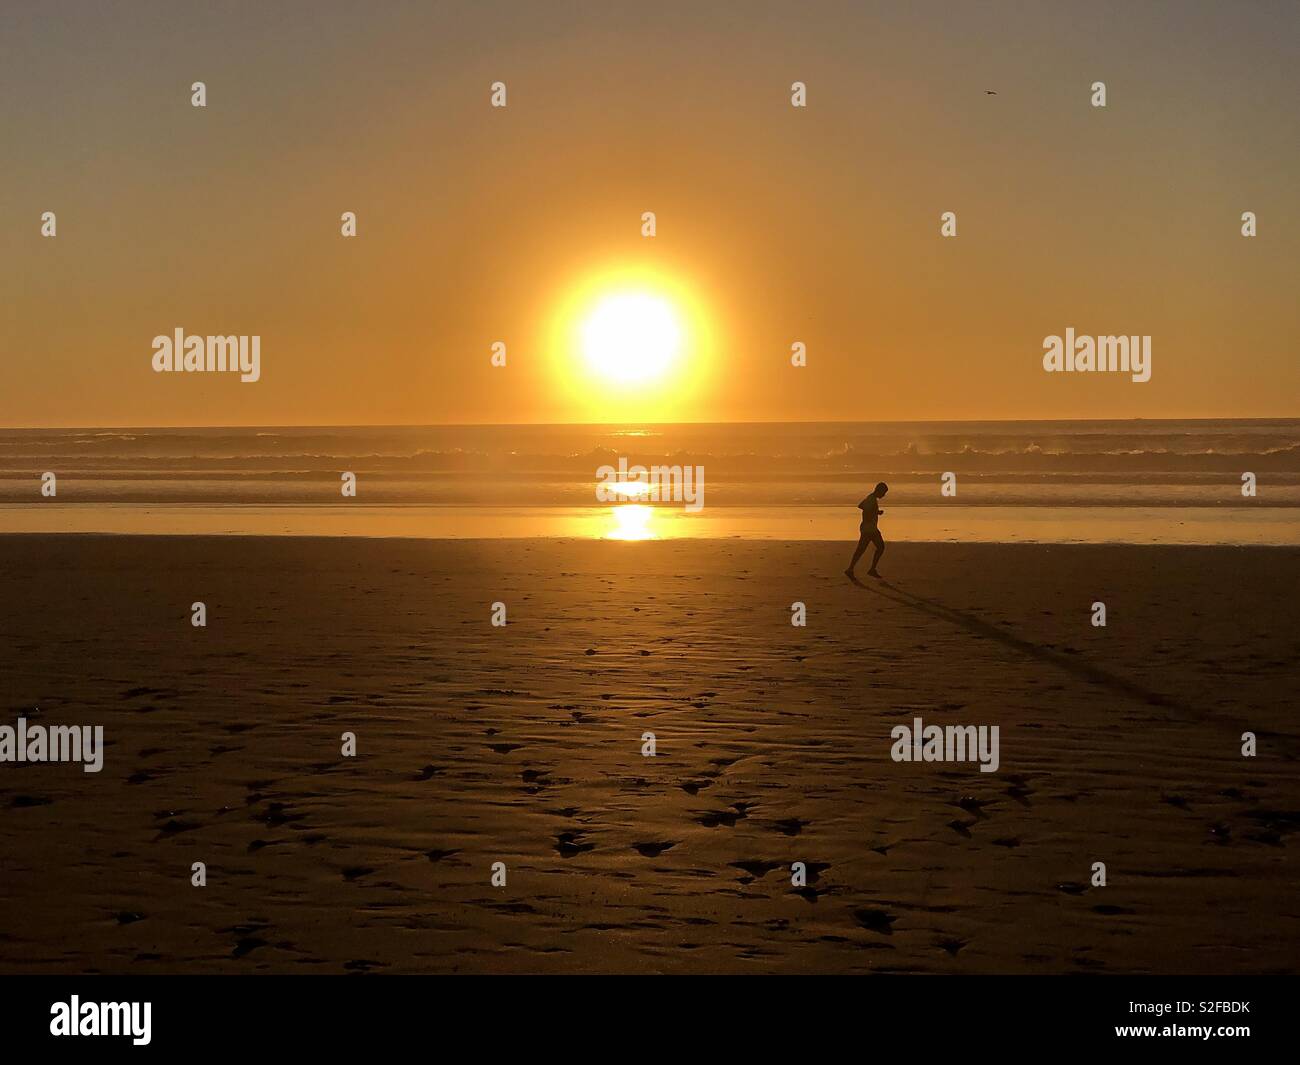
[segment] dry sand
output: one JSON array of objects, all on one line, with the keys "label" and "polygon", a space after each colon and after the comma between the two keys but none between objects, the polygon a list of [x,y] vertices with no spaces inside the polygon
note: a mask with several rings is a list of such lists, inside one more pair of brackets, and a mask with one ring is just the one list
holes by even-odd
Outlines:
[{"label": "dry sand", "polygon": [[[1296,612],[1300,551],[1289,549],[892,545],[884,563],[891,585],[853,586],[840,573],[852,544],[5,536],[2,570],[0,680],[6,722],[103,724],[109,746],[101,774],[70,765],[0,765],[0,970],[30,972],[1168,972],[1257,973],[1300,969],[1300,904],[1294,859],[1300,811]],[[1000,725],[1000,768],[891,761],[890,728],[918,715],[928,723]],[[788,866],[807,862],[811,886],[793,889]],[[1243,730],[1259,734],[1259,756],[1241,757]],[[208,628],[190,626],[192,601],[207,603]],[[1095,599],[1108,604],[1107,628],[1088,624]],[[808,604],[807,629],[789,624],[794,600]],[[507,627],[489,625],[491,602],[507,603]],[[358,757],[340,756],[342,732],[357,733]],[[1107,863],[1108,887],[1088,886],[1095,861]],[[190,886],[192,862],[207,863],[207,887]],[[508,866],[506,887],[488,883],[494,861]],[[658,757],[641,756],[643,732],[656,734]]]}]

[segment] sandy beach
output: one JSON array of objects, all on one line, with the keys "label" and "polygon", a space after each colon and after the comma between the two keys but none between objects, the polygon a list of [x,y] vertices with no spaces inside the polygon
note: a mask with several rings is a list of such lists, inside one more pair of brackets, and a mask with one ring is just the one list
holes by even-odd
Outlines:
[{"label": "sandy beach", "polygon": [[[1300,549],[1278,548],[892,544],[883,564],[889,583],[858,587],[841,575],[851,544],[728,541],[608,542],[7,535],[3,540],[0,657],[5,722],[103,725],[107,750],[99,774],[68,764],[0,764],[0,970],[8,972],[569,972],[1294,973],[1300,948],[1295,859],[1300,806],[1295,590],[1300,584]],[[1000,726],[1000,768],[892,761],[890,730],[919,716],[927,723]],[[207,604],[207,628],[190,625],[192,602]],[[1107,603],[1107,627],[1089,624],[1094,601]],[[191,863],[206,862],[207,886],[191,886]],[[1258,756],[1242,757],[1241,734],[1257,734]],[[793,602],[807,604],[807,627],[791,626]],[[341,756],[342,733],[356,733],[357,757]],[[806,863],[808,886],[791,886],[793,862]],[[1107,886],[1091,886],[1093,862],[1106,863]],[[506,603],[507,625],[491,625],[492,603]],[[507,884],[490,884],[492,863],[505,862]]]}]

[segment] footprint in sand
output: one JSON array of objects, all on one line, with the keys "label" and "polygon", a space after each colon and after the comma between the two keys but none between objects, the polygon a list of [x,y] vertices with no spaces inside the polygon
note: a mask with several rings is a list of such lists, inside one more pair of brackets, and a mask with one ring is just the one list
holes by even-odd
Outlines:
[{"label": "footprint in sand", "polygon": [[238,942],[232,951],[231,958],[240,958],[261,947],[269,945],[268,941],[262,939],[257,937],[246,937],[238,941]]},{"label": "footprint in sand", "polygon": [[1005,793],[1026,807],[1030,805],[1028,798],[1034,791],[1028,787],[1027,777],[1020,775],[1012,775],[1007,778],[1011,786],[1005,789]]},{"label": "footprint in sand", "polygon": [[749,882],[763,878],[768,873],[782,866],[782,862],[757,860],[745,860],[728,863],[731,867],[740,869],[749,874],[749,878],[741,878],[742,882]]},{"label": "footprint in sand", "polygon": [[963,796],[953,804],[965,811],[972,814],[978,819],[986,819],[988,815],[983,812],[983,807],[989,804],[985,801],[976,799],[972,796]]},{"label": "footprint in sand", "polygon": [[583,832],[564,832],[558,834],[555,848],[560,855],[565,858],[570,858],[584,852],[594,849],[594,844],[582,842]]},{"label": "footprint in sand", "polygon": [[831,864],[822,862],[805,862],[805,872],[807,883],[811,885],[819,882],[822,873],[825,872],[831,868]]},{"label": "footprint in sand", "polygon": [[854,911],[853,915],[859,925],[868,930],[886,936],[892,935],[892,925],[897,918],[883,910],[874,908],[862,908]]},{"label": "footprint in sand", "polygon": [[431,862],[436,863],[460,853],[458,850],[447,850],[433,849],[426,852],[426,856]]},{"label": "footprint in sand", "polygon": [[269,925],[266,921],[259,918],[252,918],[248,921],[239,925],[218,929],[223,934],[233,934],[240,937],[237,941],[232,951],[231,958],[240,958],[261,947],[270,945],[269,941],[260,937],[258,933],[269,930]]},{"label": "footprint in sand", "polygon": [[734,827],[737,821],[747,818],[751,804],[739,802],[732,804],[731,809],[705,812],[696,818],[697,822],[708,828],[715,828],[721,825],[728,827]]},{"label": "footprint in sand", "polygon": [[654,858],[676,846],[678,841],[669,841],[667,842],[638,842],[633,844],[634,849],[638,851],[642,856]]}]

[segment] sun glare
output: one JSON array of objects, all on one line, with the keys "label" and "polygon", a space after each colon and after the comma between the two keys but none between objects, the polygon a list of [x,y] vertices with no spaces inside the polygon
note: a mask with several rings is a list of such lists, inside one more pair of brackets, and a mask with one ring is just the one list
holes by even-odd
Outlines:
[{"label": "sun glare", "polygon": [[636,384],[660,378],[675,360],[681,345],[681,326],[675,309],[667,299],[646,291],[629,291],[611,294],[601,298],[581,325],[581,349],[588,366],[601,378],[619,384]]},{"label": "sun glare", "polygon": [[614,422],[621,420],[669,421],[689,418],[713,373],[714,337],[712,310],[706,311],[702,293],[687,275],[649,264],[595,268],[563,286],[553,308],[549,337],[557,396],[568,400],[570,417]]},{"label": "sun glare", "polygon": [[611,507],[612,526],[606,534],[607,539],[634,541],[652,539],[657,537],[651,526],[654,515],[654,508],[646,505],[625,503]]}]

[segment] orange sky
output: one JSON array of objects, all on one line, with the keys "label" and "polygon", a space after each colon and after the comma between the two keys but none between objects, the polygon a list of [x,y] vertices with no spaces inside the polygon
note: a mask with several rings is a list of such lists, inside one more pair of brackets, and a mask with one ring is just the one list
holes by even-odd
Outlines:
[{"label": "orange sky", "polygon": [[[0,424],[12,426],[549,422],[646,416],[666,420],[744,420],[1300,416],[1300,313],[1297,309],[1300,17],[1294,4],[1119,4],[678,4],[224,5],[130,3],[0,11]],[[652,268],[689,285],[713,332],[705,385],[656,409],[610,408],[559,386],[547,324],[574,287],[607,268]],[[261,335],[261,381],[151,372],[151,338],[180,326],[188,332]],[[1042,338],[1066,331],[1152,335],[1153,379],[1044,374]],[[489,108],[489,84],[507,82],[509,107]],[[341,211],[358,212],[360,236],[339,236]],[[958,238],[939,237],[939,214],[957,212]],[[808,83],[808,108],[789,106],[793,80]],[[1259,215],[1259,237],[1238,234],[1243,210]],[[208,83],[208,108],[190,107],[192,81]],[[494,340],[508,343],[507,369],[488,364]],[[57,212],[58,237],[40,237],[41,212]],[[1108,107],[1089,106],[1093,81],[1107,82]],[[657,212],[658,236],[640,237],[640,214]],[[793,341],[808,345],[808,367],[789,366]]]}]

